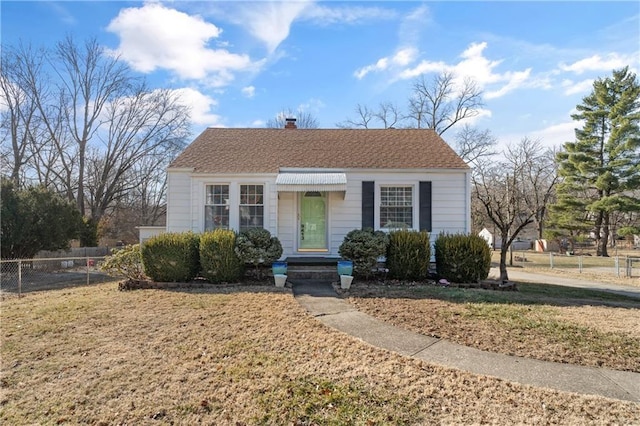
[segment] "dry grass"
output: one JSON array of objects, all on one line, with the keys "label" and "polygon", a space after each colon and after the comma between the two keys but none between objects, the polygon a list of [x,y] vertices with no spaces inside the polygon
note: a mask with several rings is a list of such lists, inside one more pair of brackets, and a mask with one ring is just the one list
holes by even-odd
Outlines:
[{"label": "dry grass", "polygon": [[640,371],[640,301],[597,291],[540,284],[519,283],[519,292],[505,292],[477,289],[442,288],[429,284],[408,286],[377,283],[355,284],[348,293],[349,301],[362,311],[398,326],[424,334],[450,340],[454,342],[484,350],[550,361],[590,366],[603,366],[619,370]]},{"label": "dry grass", "polygon": [[324,326],[303,311],[288,290],[279,291],[271,287],[221,287],[197,291],[169,291],[145,290],[118,293],[116,283],[29,294],[25,297],[5,299],[2,304],[2,361],[0,417],[1,424],[201,424],[480,424],[631,424],[640,422],[640,405],[530,387],[438,367],[375,348]]},{"label": "dry grass", "polygon": [[[640,257],[640,250],[621,250],[617,252],[610,252],[611,257],[597,257],[594,250],[585,250],[575,256],[569,256],[557,254],[553,254],[553,269],[551,266],[549,253],[534,252],[535,251],[513,251],[514,258],[513,267],[526,272],[586,280],[638,287],[640,283],[639,271],[640,265],[637,261],[633,263],[633,277],[625,277],[626,257]],[[500,257],[500,251],[492,251],[492,258],[493,266],[498,266]],[[615,254],[619,255],[619,268],[615,269]],[[582,272],[578,267],[582,259]],[[509,262],[509,256],[507,256],[507,265]]]}]

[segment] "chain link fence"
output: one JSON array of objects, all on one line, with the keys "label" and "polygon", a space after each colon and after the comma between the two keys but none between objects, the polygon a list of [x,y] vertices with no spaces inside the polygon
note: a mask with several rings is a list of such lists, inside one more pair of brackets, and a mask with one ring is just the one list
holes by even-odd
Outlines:
[{"label": "chain link fence", "polygon": [[0,260],[0,292],[20,295],[27,292],[62,288],[79,285],[89,285],[109,281],[114,279],[99,269],[105,259],[104,255],[97,257],[59,257],[4,260]]},{"label": "chain link fence", "polygon": [[640,277],[640,256],[623,256],[601,257],[585,255],[567,255],[550,252],[548,253],[542,253],[527,251],[517,251],[513,250],[513,264],[529,268],[546,268],[569,272],[578,273],[587,272],[595,274],[606,274],[618,277],[631,278]]}]

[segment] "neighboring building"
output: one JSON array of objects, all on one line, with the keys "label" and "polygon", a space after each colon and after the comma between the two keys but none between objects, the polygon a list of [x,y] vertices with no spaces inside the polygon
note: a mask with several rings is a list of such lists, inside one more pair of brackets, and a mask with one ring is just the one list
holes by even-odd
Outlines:
[{"label": "neighboring building", "polygon": [[486,228],[484,228],[477,234],[486,241],[490,248],[494,249],[494,235]]},{"label": "neighboring building", "polygon": [[202,232],[218,228],[228,228],[240,231],[253,227],[263,227],[279,238],[284,250],[283,256],[338,256],[338,249],[348,231],[366,227],[383,230],[389,230],[403,227],[430,231],[434,238],[440,233],[469,233],[471,228],[470,211],[470,168],[432,129],[297,129],[290,119],[285,129],[229,128],[209,128],[193,141],[168,168],[167,232],[195,231]]}]

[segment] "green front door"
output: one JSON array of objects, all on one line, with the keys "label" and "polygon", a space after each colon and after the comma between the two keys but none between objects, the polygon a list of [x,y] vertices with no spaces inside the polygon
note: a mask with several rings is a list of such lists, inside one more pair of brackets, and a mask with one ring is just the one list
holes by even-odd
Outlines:
[{"label": "green front door", "polygon": [[302,251],[327,251],[327,234],[326,223],[327,201],[326,193],[320,192],[306,192],[300,194],[299,249]]}]

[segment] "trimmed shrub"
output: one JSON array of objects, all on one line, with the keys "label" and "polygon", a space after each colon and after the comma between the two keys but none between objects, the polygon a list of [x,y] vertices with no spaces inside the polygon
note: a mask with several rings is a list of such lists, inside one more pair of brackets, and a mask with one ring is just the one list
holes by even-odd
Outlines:
[{"label": "trimmed shrub", "polygon": [[155,236],[146,241],[141,250],[142,258],[145,272],[153,281],[162,282],[187,282],[191,281],[196,277],[200,269],[199,258],[199,236],[191,232],[184,233],[167,233]]},{"label": "trimmed shrub", "polygon": [[354,267],[354,276],[358,276],[367,279],[371,277],[373,269],[377,266],[377,262],[378,258],[385,255],[387,250],[388,238],[387,234],[381,231],[375,231],[369,227],[364,229],[356,229],[349,232],[345,237],[339,248],[339,253],[342,258],[353,261]]},{"label": "trimmed shrub", "polygon": [[243,263],[235,252],[236,234],[233,230],[216,229],[216,230],[202,234],[200,237],[200,261],[203,277],[212,283],[231,282],[236,282],[241,278],[243,271]]},{"label": "trimmed shrub", "polygon": [[128,245],[116,251],[111,255],[106,257],[104,262],[101,267],[101,270],[106,272],[112,276],[122,277],[132,281],[139,281],[145,279],[140,246],[138,243],[134,245]]},{"label": "trimmed shrub", "polygon": [[278,238],[271,235],[268,230],[260,228],[251,228],[240,233],[236,240],[236,253],[243,262],[251,264],[255,267],[256,272],[256,276],[259,280],[262,276],[260,266],[265,265],[269,265],[281,257],[283,251],[282,246]]},{"label": "trimmed shrub", "polygon": [[424,280],[428,277],[430,262],[430,238],[428,233],[424,231],[400,230],[389,233],[389,243],[387,248],[386,263],[390,276],[397,279],[404,280]]},{"label": "trimmed shrub", "polygon": [[439,276],[452,282],[463,283],[467,283],[478,282],[487,278],[488,276],[491,264],[491,253],[488,244],[482,237],[475,235],[447,235],[441,234],[435,242],[436,265],[438,277]]}]

